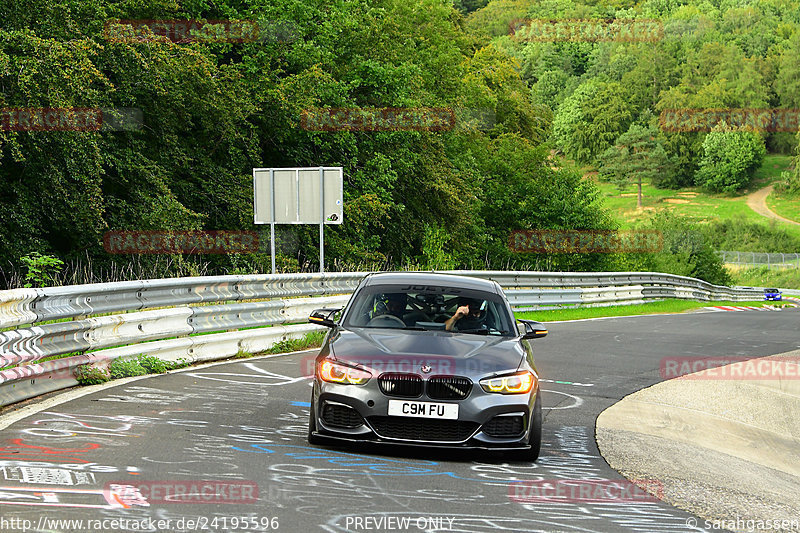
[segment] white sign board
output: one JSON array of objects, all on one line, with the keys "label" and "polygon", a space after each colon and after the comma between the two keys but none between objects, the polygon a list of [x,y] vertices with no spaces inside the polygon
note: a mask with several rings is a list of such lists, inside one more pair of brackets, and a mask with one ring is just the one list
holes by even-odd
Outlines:
[{"label": "white sign board", "polygon": [[261,168],[253,170],[254,190],[254,224],[341,224],[343,216],[343,167],[313,167],[311,168]]},{"label": "white sign board", "polygon": [[276,273],[275,248],[275,224],[318,224],[320,243],[320,272],[324,272],[324,224],[341,224],[343,216],[343,167],[303,167],[301,168],[263,168],[253,169],[254,202],[254,224],[270,224],[272,272]]}]

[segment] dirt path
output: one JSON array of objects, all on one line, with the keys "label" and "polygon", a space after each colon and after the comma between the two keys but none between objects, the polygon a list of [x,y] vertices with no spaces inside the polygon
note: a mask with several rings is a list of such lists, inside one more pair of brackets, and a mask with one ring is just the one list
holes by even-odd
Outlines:
[{"label": "dirt path", "polygon": [[747,196],[747,205],[755,212],[765,217],[796,225],[800,225],[800,223],[780,216],[769,209],[766,204],[766,198],[773,191],[773,186],[771,185],[754,192]]}]

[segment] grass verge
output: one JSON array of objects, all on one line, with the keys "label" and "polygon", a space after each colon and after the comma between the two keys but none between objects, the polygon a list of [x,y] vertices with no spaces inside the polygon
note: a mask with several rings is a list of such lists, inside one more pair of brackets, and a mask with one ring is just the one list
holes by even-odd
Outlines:
[{"label": "grass verge", "polygon": [[326,331],[316,331],[307,333],[303,337],[296,339],[287,339],[278,342],[269,349],[265,351],[256,353],[252,353],[242,350],[233,356],[236,359],[243,359],[263,355],[287,353],[321,347]]},{"label": "grass verge", "polygon": [[[747,204],[747,193],[752,192],[775,181],[791,162],[790,156],[771,154],[766,156],[761,168],[757,172],[749,188],[736,195],[718,194],[710,193],[700,188],[692,187],[675,190],[657,188],[648,183],[643,184],[643,210],[637,210],[636,185],[630,184],[621,191],[617,186],[611,183],[595,181],[601,192],[605,206],[611,210],[620,223],[622,229],[629,229],[645,218],[654,210],[666,209],[697,222],[717,220],[724,221],[737,216],[745,221],[765,224],[770,220],[752,211]],[[773,193],[766,202],[778,213],[787,218],[800,221],[800,209],[798,200],[780,199]],[[795,237],[800,238],[800,226],[788,224],[778,221],[779,226]]]},{"label": "grass verge", "polygon": [[774,191],[766,199],[767,206],[774,212],[779,215],[790,220],[800,223],[800,197],[793,197],[779,194]]},{"label": "grass verge", "polygon": [[590,307],[550,310],[515,313],[517,318],[536,320],[544,322],[592,318],[626,316],[648,314],[678,313],[694,309],[718,305],[738,305],[761,306],[766,302],[761,301],[739,302],[721,301],[705,302],[672,299],[670,300],[662,300],[643,304],[600,307]]},{"label": "grass verge", "polygon": [[[81,385],[90,385],[102,383],[110,380],[142,375],[162,373],[189,365],[188,361],[182,359],[176,362],[163,361],[156,357],[142,354],[135,358],[126,358],[116,359],[112,361],[108,370],[90,365],[82,365],[76,368],[76,378]],[[233,356],[235,359],[250,358],[258,355],[286,353],[295,351],[299,351],[321,346],[326,332],[322,331],[307,332],[302,338],[281,340],[266,351],[254,354],[241,350]]]},{"label": "grass verge", "polygon": [[767,266],[751,268],[737,268],[733,266],[727,266],[732,278],[734,284],[742,286],[769,287],[774,287],[790,289],[800,289],[800,269],[792,268],[774,269],[768,269]]},{"label": "grass verge", "polygon": [[302,338],[296,339],[288,339],[277,343],[264,353],[269,354],[285,353],[310,349],[320,347],[327,331],[313,331],[305,334]]}]

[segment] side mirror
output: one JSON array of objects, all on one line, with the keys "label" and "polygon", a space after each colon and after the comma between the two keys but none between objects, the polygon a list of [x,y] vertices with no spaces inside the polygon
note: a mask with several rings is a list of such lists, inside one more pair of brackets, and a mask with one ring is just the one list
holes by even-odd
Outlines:
[{"label": "side mirror", "polygon": [[547,328],[541,322],[530,320],[526,320],[522,319],[518,321],[523,324],[525,330],[522,336],[523,339],[532,339],[545,337],[548,333]]},{"label": "side mirror", "polygon": [[336,325],[332,318],[335,313],[341,311],[341,308],[321,308],[313,311],[308,318],[309,322],[325,326],[331,328]]}]

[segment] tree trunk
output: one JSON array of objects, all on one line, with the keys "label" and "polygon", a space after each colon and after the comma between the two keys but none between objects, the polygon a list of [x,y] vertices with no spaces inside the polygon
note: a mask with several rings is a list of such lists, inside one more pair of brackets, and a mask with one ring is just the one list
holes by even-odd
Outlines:
[{"label": "tree trunk", "polygon": [[638,188],[637,207],[638,211],[643,209],[642,200],[642,184],[641,177],[639,177],[637,181]]}]

